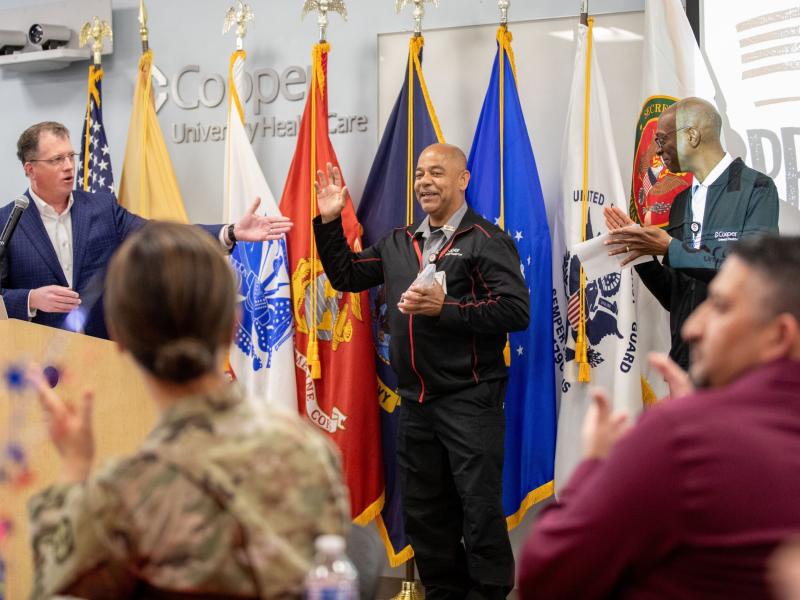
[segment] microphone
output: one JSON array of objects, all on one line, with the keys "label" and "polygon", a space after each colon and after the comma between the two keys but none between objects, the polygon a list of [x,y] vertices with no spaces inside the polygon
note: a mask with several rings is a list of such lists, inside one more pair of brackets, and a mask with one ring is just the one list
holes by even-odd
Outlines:
[{"label": "microphone", "polygon": [[14,202],[14,207],[0,235],[0,260],[2,260],[12,236],[24,211],[29,206],[29,199],[24,195],[16,198]]}]

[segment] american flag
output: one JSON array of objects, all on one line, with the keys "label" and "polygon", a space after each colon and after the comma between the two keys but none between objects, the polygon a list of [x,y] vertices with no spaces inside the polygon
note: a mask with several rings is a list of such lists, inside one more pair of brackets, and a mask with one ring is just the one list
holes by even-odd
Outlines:
[{"label": "american flag", "polygon": [[103,72],[102,68],[91,65],[89,72],[89,92],[85,119],[82,134],[80,157],[77,167],[77,181],[78,189],[90,192],[104,192],[114,195],[113,178],[108,145],[102,117],[102,80]]}]

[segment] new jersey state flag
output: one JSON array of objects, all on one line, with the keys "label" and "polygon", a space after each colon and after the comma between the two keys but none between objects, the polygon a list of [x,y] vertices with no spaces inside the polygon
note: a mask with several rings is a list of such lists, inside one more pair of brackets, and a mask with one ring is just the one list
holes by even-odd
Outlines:
[{"label": "new jersey state flag", "polygon": [[[230,262],[238,278],[240,311],[229,356],[230,367],[234,375],[247,391],[247,396],[258,408],[268,405],[296,411],[296,389],[294,375],[293,325],[286,244],[285,239],[265,242],[238,242],[230,256]],[[229,81],[229,106],[225,152],[225,195],[224,222],[232,223],[242,217],[257,197],[261,198],[260,211],[271,216],[280,214],[276,203],[253,151],[244,126],[244,103],[240,92],[243,88],[245,52],[240,49],[231,55]]]},{"label": "new jersey state flag", "polygon": [[[339,166],[328,132],[327,64],[329,43],[314,45],[310,88],[302,120],[297,144],[280,205],[284,214],[292,219],[294,227],[288,239],[290,261],[293,311],[296,325],[295,344],[295,373],[297,382],[299,409],[316,427],[325,432],[341,451],[354,522],[363,525],[378,515],[383,505],[383,486],[380,432],[367,293],[340,293],[332,288],[317,253],[311,222],[318,212],[314,183],[317,170],[325,170],[327,163]],[[361,251],[360,227],[349,197],[342,218],[345,235],[353,251]]]},{"label": "new jersey state flag", "polygon": [[[422,51],[424,39],[420,36],[411,38],[404,83],[387,123],[367,180],[358,212],[359,219],[363,226],[365,246],[371,246],[396,227],[404,227],[425,215],[416,201],[413,188],[414,174],[418,157],[427,146],[444,141],[433,106],[428,95],[422,71]],[[385,544],[390,565],[395,567],[409,560],[414,553],[405,534],[396,445],[400,398],[397,392],[397,379],[391,368],[389,357],[390,336],[386,316],[386,300],[381,286],[370,291],[370,302],[377,371],[377,384],[381,410],[381,430],[383,445],[383,464],[385,484],[385,504],[377,524]]]},{"label": "new jersey state flag", "polygon": [[603,210],[606,206],[615,205],[624,209],[625,196],[616,155],[605,88],[592,45],[592,18],[587,26],[580,25],[577,32],[576,52],[562,156],[561,200],[557,203],[553,250],[553,283],[555,299],[553,325],[556,344],[556,376],[560,391],[556,455],[556,494],[563,486],[582,455],[581,429],[586,411],[590,403],[589,388],[594,385],[605,387],[613,401],[614,410],[627,412],[634,418],[642,409],[641,365],[643,358],[640,352],[636,315],[635,274],[632,269],[612,271],[592,280],[586,279],[578,257],[571,251],[575,245],[606,231]]},{"label": "new jersey state flag", "polygon": [[527,330],[509,334],[510,366],[505,402],[506,425],[503,482],[503,505],[509,528],[517,526],[532,504],[553,495],[556,423],[556,395],[553,346],[552,259],[550,236],[538,173],[518,93],[511,33],[501,26],[497,33],[498,49],[468,163],[471,178],[467,190],[467,201],[474,210],[506,231],[515,241],[522,262],[520,266],[530,294],[531,320]]}]

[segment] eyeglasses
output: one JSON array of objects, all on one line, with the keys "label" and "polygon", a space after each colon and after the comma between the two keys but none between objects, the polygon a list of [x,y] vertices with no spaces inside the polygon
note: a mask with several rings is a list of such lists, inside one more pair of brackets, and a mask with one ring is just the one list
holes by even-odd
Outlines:
[{"label": "eyeglasses", "polygon": [[656,135],[654,140],[659,149],[662,149],[668,138],[670,136],[674,133],[690,128],[695,127],[692,125],[686,125],[688,126],[681,127],[670,131],[661,136]]},{"label": "eyeglasses", "polygon": [[54,157],[47,159],[31,159],[27,162],[43,162],[49,164],[50,166],[57,167],[64,165],[68,162],[73,164],[77,161],[78,154],[74,152]]}]

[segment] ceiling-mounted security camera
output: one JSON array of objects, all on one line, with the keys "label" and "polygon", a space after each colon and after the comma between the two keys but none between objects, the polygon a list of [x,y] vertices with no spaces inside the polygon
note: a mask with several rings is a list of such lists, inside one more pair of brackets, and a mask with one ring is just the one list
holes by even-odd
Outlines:
[{"label": "ceiling-mounted security camera", "polygon": [[27,42],[27,37],[24,32],[9,30],[0,30],[0,55],[8,55],[23,48]]},{"label": "ceiling-mounted security camera", "polygon": [[28,34],[28,38],[32,44],[41,45],[43,50],[50,50],[67,44],[72,37],[72,31],[67,27],[57,25],[41,24],[35,24],[30,27]]}]

